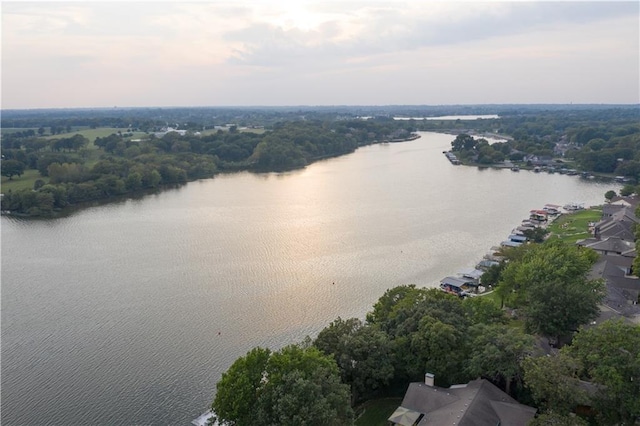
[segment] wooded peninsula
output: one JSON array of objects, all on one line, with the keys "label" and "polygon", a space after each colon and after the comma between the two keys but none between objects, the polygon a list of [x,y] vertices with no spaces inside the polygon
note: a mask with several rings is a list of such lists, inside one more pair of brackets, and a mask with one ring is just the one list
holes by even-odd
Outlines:
[{"label": "wooded peninsula", "polygon": [[[347,154],[361,146],[413,139],[415,131],[432,131],[481,135],[457,146],[461,160],[481,165],[490,165],[510,161],[522,161],[532,157],[555,161],[558,165],[611,177],[623,176],[634,185],[640,176],[640,108],[635,105],[480,105],[473,106],[308,107],[218,108],[157,108],[42,110],[6,110],[2,112],[2,194],[1,209],[4,213],[48,217],[64,213],[71,208],[182,184],[193,180],[213,177],[216,173],[246,170],[259,173],[290,170],[303,167],[320,159]],[[444,120],[437,116],[497,114],[498,118]],[[482,134],[493,134],[507,141],[490,144],[482,138]]]}]

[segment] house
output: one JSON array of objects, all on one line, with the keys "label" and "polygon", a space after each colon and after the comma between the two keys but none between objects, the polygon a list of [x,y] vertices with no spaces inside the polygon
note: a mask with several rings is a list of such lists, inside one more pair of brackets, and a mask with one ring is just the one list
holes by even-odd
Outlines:
[{"label": "house", "polygon": [[490,267],[499,265],[499,262],[494,260],[488,259],[482,259],[476,266],[477,269],[485,270],[490,268]]},{"label": "house", "polygon": [[508,238],[509,240],[510,241],[518,243],[525,243],[527,240],[528,239],[524,236],[519,235],[515,234],[511,234]]},{"label": "house", "polygon": [[561,209],[561,206],[553,204],[546,204],[543,208],[543,210],[547,212],[550,215],[559,215],[561,212],[560,207]]},{"label": "house", "polygon": [[616,236],[612,236],[602,240],[591,238],[579,241],[575,244],[593,249],[593,250],[602,255],[614,255],[634,258],[636,256],[635,249],[635,243],[631,241],[626,241]]},{"label": "house", "polygon": [[607,293],[603,304],[621,315],[635,315],[640,313],[640,279],[631,275],[632,271],[633,258],[629,257],[610,255],[601,255],[597,262],[592,267],[589,277],[591,279],[604,279],[606,285]]},{"label": "house", "polygon": [[533,408],[519,403],[487,380],[481,379],[474,380],[466,384],[454,385],[448,388],[442,388],[434,385],[434,375],[426,374],[424,383],[416,382],[409,385],[401,405],[388,419],[391,424],[405,426],[433,426],[456,425],[460,426],[485,425],[494,425],[525,426],[532,420],[537,410]]},{"label": "house", "polygon": [[461,277],[453,277],[449,276],[444,278],[440,282],[440,287],[443,291],[457,295],[461,296],[467,290],[471,287],[478,286],[472,279]]},{"label": "house", "polygon": [[636,196],[614,196],[609,202],[609,204],[614,205],[622,205],[628,207],[630,207],[635,210],[640,202],[640,199]]},{"label": "house", "polygon": [[531,210],[530,213],[530,220],[536,222],[545,222],[547,221],[548,213],[546,210]]},{"label": "house", "polygon": [[524,243],[520,242],[516,242],[511,240],[507,240],[502,242],[499,244],[503,247],[518,247],[522,245]]}]

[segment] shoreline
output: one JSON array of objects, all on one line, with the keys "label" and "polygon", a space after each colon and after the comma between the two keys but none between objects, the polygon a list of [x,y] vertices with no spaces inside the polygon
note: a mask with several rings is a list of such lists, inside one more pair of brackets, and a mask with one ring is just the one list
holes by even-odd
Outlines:
[{"label": "shoreline", "polygon": [[[359,146],[355,150],[339,154],[315,157],[303,166],[277,170],[260,170],[255,168],[250,165],[236,167],[232,166],[227,169],[219,169],[212,176],[190,180],[177,184],[171,184],[161,185],[155,188],[149,188],[112,196],[85,201],[68,206],[61,209],[54,209],[50,215],[34,215],[27,213],[7,211],[5,210],[0,211],[0,216],[7,216],[16,218],[33,220],[48,219],[56,219],[68,216],[86,208],[120,202],[125,202],[132,199],[141,199],[149,195],[161,192],[170,189],[176,189],[188,183],[206,179],[214,179],[217,175],[226,174],[233,174],[241,172],[246,172],[258,174],[273,173],[282,173],[297,170],[301,170],[315,162],[327,159],[340,157],[354,152],[361,147],[379,144],[404,142],[411,141],[421,138],[421,135],[412,132],[407,138],[393,139],[377,141]],[[0,196],[4,196],[3,192]]]}]

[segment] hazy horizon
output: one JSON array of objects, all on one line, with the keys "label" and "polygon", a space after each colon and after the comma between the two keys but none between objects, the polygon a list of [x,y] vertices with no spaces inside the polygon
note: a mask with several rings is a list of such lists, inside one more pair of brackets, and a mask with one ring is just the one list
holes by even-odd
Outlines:
[{"label": "hazy horizon", "polygon": [[2,109],[100,108],[265,107],[517,105],[632,105],[640,103],[640,4],[636,2],[490,2],[382,1],[356,2],[268,1],[255,4],[246,1],[178,2],[9,2],[2,2]]}]

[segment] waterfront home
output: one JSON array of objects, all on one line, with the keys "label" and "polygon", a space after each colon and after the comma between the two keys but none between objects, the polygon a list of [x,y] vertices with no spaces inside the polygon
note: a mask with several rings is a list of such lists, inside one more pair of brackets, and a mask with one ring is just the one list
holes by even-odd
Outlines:
[{"label": "waterfront home", "polygon": [[483,258],[476,266],[477,269],[485,270],[493,266],[495,266],[499,265],[499,262],[494,260],[484,259]]},{"label": "waterfront home", "polygon": [[544,210],[531,210],[529,219],[533,222],[546,222],[548,217],[548,212]]},{"label": "waterfront home", "polygon": [[622,238],[613,236],[602,240],[591,238],[579,241],[575,244],[593,249],[593,250],[602,255],[614,255],[635,258],[636,254],[635,249],[635,243],[621,239]]},{"label": "waterfront home", "polygon": [[521,404],[487,380],[479,379],[445,388],[434,386],[434,374],[425,374],[425,383],[419,382],[410,383],[401,404],[387,420],[393,425],[410,426],[433,426],[456,425],[460,426],[483,425],[496,425],[525,426],[533,419],[537,409]]},{"label": "waterfront home", "polygon": [[442,291],[460,296],[468,289],[477,285],[472,279],[461,277],[454,277],[451,276],[443,278],[440,282],[440,287]]},{"label": "waterfront home", "polygon": [[543,208],[543,210],[547,212],[550,215],[558,215],[562,212],[560,210],[561,206],[552,204],[546,204]]},{"label": "waterfront home", "polygon": [[519,242],[515,242],[510,240],[507,240],[500,243],[502,247],[518,247],[522,245],[524,243]]},{"label": "waterfront home", "polygon": [[523,235],[511,234],[510,236],[509,234],[508,240],[513,242],[520,243],[525,243],[527,240],[528,239],[524,236]]}]

